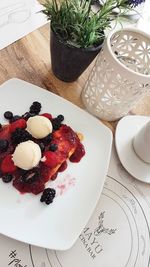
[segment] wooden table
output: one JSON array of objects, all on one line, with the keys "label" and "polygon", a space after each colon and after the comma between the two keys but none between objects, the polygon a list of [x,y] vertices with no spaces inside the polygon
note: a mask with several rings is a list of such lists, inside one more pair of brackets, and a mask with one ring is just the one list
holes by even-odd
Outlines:
[{"label": "wooden table", "polygon": [[[80,77],[76,82],[70,83],[66,83],[59,80],[53,75],[51,68],[50,54],[49,43],[49,23],[30,34],[0,51],[0,84],[11,78],[16,77],[24,80],[44,88],[67,99],[82,108],[84,108],[80,96],[82,90],[94,63],[92,63],[89,67]],[[150,115],[150,95],[148,95],[143,98],[131,112],[133,114],[146,115]],[[114,131],[117,122],[103,122]]]}]

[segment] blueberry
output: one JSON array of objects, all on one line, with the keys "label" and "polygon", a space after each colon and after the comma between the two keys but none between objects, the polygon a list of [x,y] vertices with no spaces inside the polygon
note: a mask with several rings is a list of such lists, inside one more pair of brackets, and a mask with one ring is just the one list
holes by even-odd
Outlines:
[{"label": "blueberry", "polygon": [[6,119],[11,120],[13,116],[13,113],[10,111],[6,111],[4,114],[4,116]]},{"label": "blueberry", "polygon": [[53,152],[57,150],[58,148],[57,144],[51,143],[53,144],[50,144],[49,150]]},{"label": "blueberry", "polygon": [[8,173],[9,174],[6,174],[3,176],[2,177],[3,182],[8,183],[12,181],[13,177],[13,175]]},{"label": "blueberry", "polygon": [[59,129],[61,125],[61,121],[57,118],[56,118],[52,119],[51,123],[52,121],[53,130],[55,131]]},{"label": "blueberry", "polygon": [[64,116],[61,114],[57,116],[57,118],[61,123],[64,119]]},{"label": "blueberry", "polygon": [[0,152],[4,152],[7,151],[7,150],[9,143],[7,140],[1,139],[0,140]]}]

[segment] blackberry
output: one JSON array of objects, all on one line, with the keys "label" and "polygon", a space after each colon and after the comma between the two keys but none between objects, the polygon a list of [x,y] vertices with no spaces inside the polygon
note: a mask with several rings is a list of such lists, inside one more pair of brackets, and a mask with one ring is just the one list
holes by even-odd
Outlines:
[{"label": "blackberry", "polygon": [[13,177],[13,175],[8,173],[3,176],[2,177],[3,182],[8,183],[12,181]]},{"label": "blackberry", "polygon": [[53,143],[51,144],[50,145],[49,150],[53,152],[57,150],[58,148],[57,144]]},{"label": "blackberry", "polygon": [[64,119],[64,116],[61,114],[57,116],[57,118],[61,123]]},{"label": "blackberry", "polygon": [[52,134],[47,135],[44,139],[43,137],[42,142],[46,145],[48,145],[52,140]]},{"label": "blackberry", "polygon": [[10,111],[6,111],[4,114],[4,116],[6,119],[11,120],[13,117],[13,113]]},{"label": "blackberry", "polygon": [[22,172],[21,181],[24,183],[31,184],[37,181],[38,179],[39,181],[40,176],[40,172],[38,168],[34,168],[36,169],[30,169],[32,170]]},{"label": "blackberry", "polygon": [[41,103],[38,102],[38,101],[34,101],[36,102],[33,102],[31,106],[29,111],[31,112],[29,113],[35,113],[33,114],[38,115],[40,113],[41,109]]},{"label": "blackberry", "polygon": [[40,200],[42,202],[44,202],[48,205],[53,202],[53,200],[55,197],[56,193],[55,189],[51,188],[46,188],[43,192],[41,197]]},{"label": "blackberry", "polygon": [[9,143],[7,140],[1,139],[0,140],[0,152],[4,152],[7,151]]},{"label": "blackberry", "polygon": [[11,139],[14,144],[18,144],[25,141],[32,140],[32,135],[25,130],[25,129],[18,128],[12,133],[11,138]]},{"label": "blackberry", "polygon": [[2,124],[0,122],[0,130],[2,128]]},{"label": "blackberry", "polygon": [[53,118],[55,119],[52,119],[51,124],[52,122],[53,130],[55,131],[59,129],[61,125],[61,121],[57,118]]}]

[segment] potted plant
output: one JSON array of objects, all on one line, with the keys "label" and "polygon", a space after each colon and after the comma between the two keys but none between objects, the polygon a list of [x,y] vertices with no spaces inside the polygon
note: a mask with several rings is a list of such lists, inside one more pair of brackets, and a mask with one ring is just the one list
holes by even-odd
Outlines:
[{"label": "potted plant", "polygon": [[45,9],[41,11],[47,16],[47,19],[51,21],[50,26],[50,31],[51,35],[50,42],[50,46],[52,70],[55,76],[61,80],[68,82],[75,81],[83,72],[89,65],[101,50],[103,42],[105,38],[105,30],[111,27],[112,20],[117,19],[128,10],[145,1],[143,0],[105,0],[103,4],[99,3],[99,7],[95,12],[93,9],[93,0],[46,0],[43,4],[44,8]]}]

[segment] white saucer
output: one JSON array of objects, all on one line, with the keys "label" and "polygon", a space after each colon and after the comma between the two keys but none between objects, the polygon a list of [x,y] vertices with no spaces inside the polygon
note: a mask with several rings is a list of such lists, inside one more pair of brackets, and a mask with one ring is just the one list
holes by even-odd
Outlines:
[{"label": "white saucer", "polygon": [[134,151],[132,143],[132,141],[137,132],[149,121],[150,121],[150,117],[144,116],[138,116],[132,115],[134,116],[127,116],[121,119],[118,123],[116,130],[115,139],[116,149],[120,160],[125,169],[134,177],[139,180],[146,183],[150,183],[150,164],[146,163],[139,158]]}]

